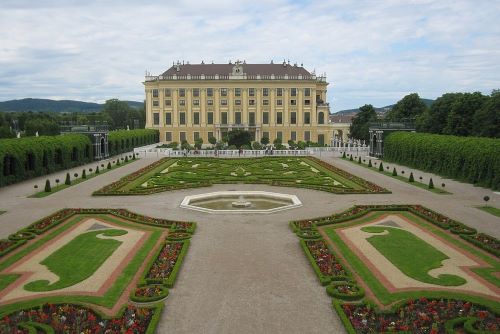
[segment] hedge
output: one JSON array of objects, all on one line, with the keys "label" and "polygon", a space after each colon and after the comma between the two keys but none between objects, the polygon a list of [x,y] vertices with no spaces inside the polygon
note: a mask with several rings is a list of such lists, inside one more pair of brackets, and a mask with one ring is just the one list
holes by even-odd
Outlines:
[{"label": "hedge", "polygon": [[79,134],[71,134],[60,136],[47,136],[10,139],[0,139],[0,187],[24,180],[56,171],[70,168],[87,163],[92,161],[92,144],[90,140],[87,136]]},{"label": "hedge", "polygon": [[137,129],[133,130],[126,130],[112,131],[108,133],[109,154],[114,155],[122,153],[131,151],[133,148],[150,144],[158,143],[159,139],[159,131],[151,129]]},{"label": "hedge", "polygon": [[500,189],[500,140],[491,138],[467,137],[404,132],[393,132],[386,137],[384,145],[384,160],[392,162],[455,179],[490,188],[496,190]]}]

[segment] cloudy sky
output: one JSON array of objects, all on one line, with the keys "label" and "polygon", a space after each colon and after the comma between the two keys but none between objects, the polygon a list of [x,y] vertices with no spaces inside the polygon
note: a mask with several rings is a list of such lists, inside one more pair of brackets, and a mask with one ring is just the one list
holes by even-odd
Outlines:
[{"label": "cloudy sky", "polygon": [[178,60],[194,63],[207,62],[226,63],[230,60],[243,59],[250,63],[266,63],[285,59],[304,64],[305,69],[327,74],[332,111],[358,107],[367,103],[380,107],[392,103],[409,93],[416,92],[426,98],[435,98],[446,92],[465,91],[480,91],[487,94],[500,86],[500,1],[480,0],[473,1],[447,0],[426,1],[262,0],[242,1],[232,0],[182,0],[178,1],[80,0],[0,0],[0,101],[29,97],[78,100],[100,102],[113,98],[142,101],[144,96],[142,83],[146,69],[153,74],[160,74]]}]

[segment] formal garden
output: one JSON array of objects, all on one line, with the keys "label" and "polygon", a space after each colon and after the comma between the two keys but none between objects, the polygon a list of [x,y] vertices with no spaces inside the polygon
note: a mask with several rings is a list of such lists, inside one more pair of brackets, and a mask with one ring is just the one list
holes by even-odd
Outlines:
[{"label": "formal garden", "polygon": [[417,333],[471,333],[498,332],[500,328],[500,283],[498,275],[500,268],[500,241],[441,214],[419,205],[360,205],[343,212],[308,220],[292,221],[290,226],[300,239],[300,243],[320,282],[332,298],[332,303],[348,333],[377,333],[394,332]]},{"label": "formal garden", "polygon": [[340,194],[363,194],[390,193],[386,189],[314,157],[290,157],[275,157],[226,159],[208,158],[165,158],[154,163],[96,191],[93,195],[130,195],[149,194],[180,189],[202,187],[218,184],[231,184],[235,183],[260,184],[311,189]]},{"label": "formal garden", "polygon": [[121,209],[63,209],[28,226],[0,241],[0,333],[154,333],[161,314],[164,300],[173,286],[190,243],[190,238],[196,227],[194,223],[152,218]]}]

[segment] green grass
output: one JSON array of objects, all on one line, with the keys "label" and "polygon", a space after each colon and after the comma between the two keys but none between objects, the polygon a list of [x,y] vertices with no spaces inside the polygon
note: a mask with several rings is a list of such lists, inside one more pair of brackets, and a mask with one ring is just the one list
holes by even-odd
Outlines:
[{"label": "green grass", "polygon": [[0,215],[4,214],[6,211],[0,210]]},{"label": "green grass", "polygon": [[127,233],[125,230],[113,230],[95,231],[89,232],[79,235],[71,241],[44,259],[41,264],[46,266],[50,271],[59,277],[59,280],[51,284],[46,280],[33,281],[23,287],[29,291],[51,291],[60,289],[74,285],[90,277],[121,244],[123,242],[112,239],[106,239],[98,238],[98,234],[107,237],[119,236]]},{"label": "green grass", "polygon": [[[379,301],[384,305],[386,305],[403,300],[416,299],[423,297],[430,298],[458,298],[490,307],[495,310],[499,310],[500,308],[497,302],[490,299],[463,293],[432,290],[407,291],[390,293],[365,264],[342,240],[336,233],[336,229],[357,224],[362,224],[373,220],[387,214],[387,212],[380,211],[369,214],[357,219],[333,225],[326,225],[324,230],[329,238],[339,250],[349,265],[369,287]],[[500,284],[500,279],[494,275],[500,271],[500,262],[496,259],[466,242],[454,237],[432,224],[408,212],[400,211],[391,214],[399,214],[411,220],[432,233],[435,234],[448,242],[485,261],[492,268],[474,268],[471,270],[498,287]]]},{"label": "green grass", "polygon": [[370,236],[367,241],[372,245],[393,264],[406,275],[419,281],[426,283],[447,286],[456,286],[465,284],[466,280],[458,276],[443,274],[436,278],[429,275],[428,272],[433,269],[442,267],[442,261],[449,258],[449,257],[412,233],[401,229],[377,226],[362,227],[362,231],[373,233],[382,233],[387,230],[388,234]]},{"label": "green grass", "polygon": [[63,190],[70,187],[78,184],[115,169],[128,164],[139,159],[134,160],[130,159],[129,161],[120,163],[120,165],[115,165],[117,164],[112,165],[111,169],[104,168],[100,169],[99,173],[95,173],[95,168],[93,173],[86,174],[86,178],[82,178],[81,177],[74,179],[73,177],[71,180],[71,185],[66,185],[61,179],[61,184],[52,187],[50,192],[46,192],[45,190],[38,192],[27,197],[32,198],[42,198]]},{"label": "green grass", "polygon": [[479,209],[495,216],[500,217],[500,209],[495,207],[489,206],[479,206],[481,207],[476,207]]},{"label": "green grass", "polygon": [[409,176],[405,177],[398,174],[398,175],[394,176],[391,171],[383,170],[385,171],[380,171],[378,166],[374,166],[370,167],[364,163],[359,164],[357,160],[355,159],[351,161],[349,158],[340,158],[346,161],[349,161],[355,164],[380,173],[398,180],[419,188],[438,194],[446,195],[453,194],[449,192],[436,186],[433,188],[429,188],[427,184],[422,183],[415,180],[414,182],[409,182]]}]

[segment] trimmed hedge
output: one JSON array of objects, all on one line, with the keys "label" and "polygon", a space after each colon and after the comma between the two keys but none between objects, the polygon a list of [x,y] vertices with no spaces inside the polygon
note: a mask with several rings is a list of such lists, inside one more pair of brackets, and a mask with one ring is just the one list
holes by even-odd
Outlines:
[{"label": "trimmed hedge", "polygon": [[159,131],[151,129],[137,129],[133,130],[126,130],[112,131],[108,133],[109,154],[114,155],[122,153],[131,151],[133,148],[150,144],[158,143],[159,139]]},{"label": "trimmed hedge", "polygon": [[70,168],[87,163],[92,161],[92,144],[90,140],[87,136],[79,134],[70,134],[61,136],[47,136],[10,139],[0,139],[0,187],[56,171]]},{"label": "trimmed hedge", "polygon": [[384,145],[384,160],[404,165],[458,180],[491,188],[495,190],[500,189],[500,140],[489,138],[467,137],[404,132],[393,132],[386,137]]}]

